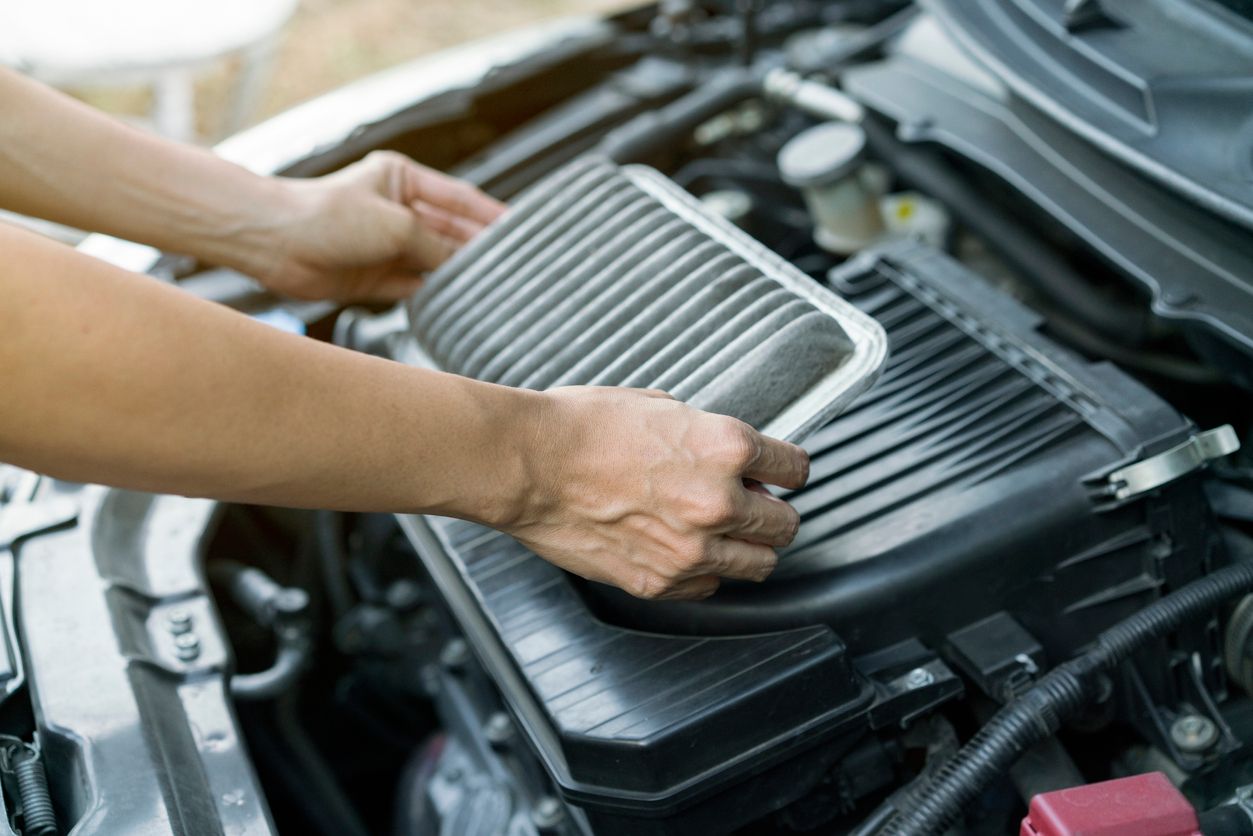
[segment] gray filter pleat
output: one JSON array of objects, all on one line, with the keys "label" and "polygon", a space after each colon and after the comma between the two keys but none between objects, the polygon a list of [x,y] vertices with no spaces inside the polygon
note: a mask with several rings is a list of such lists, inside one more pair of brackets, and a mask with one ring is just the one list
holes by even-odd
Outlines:
[{"label": "gray filter pleat", "polygon": [[[672,266],[649,259],[625,274],[615,295],[619,301],[594,318],[579,316],[575,329],[562,329],[570,338],[564,345],[550,355],[527,377],[522,385],[532,388],[546,388],[574,381],[590,383],[596,370],[604,363],[596,354],[620,329],[639,316],[641,308],[647,309],[650,300],[664,294],[673,283]],[[692,270],[702,257],[717,260],[720,256],[716,249],[699,246],[693,252],[679,258],[678,263],[687,263]]]},{"label": "gray filter pleat", "polygon": [[792,402],[801,397],[818,383],[831,356],[848,350],[847,340],[830,329],[823,314],[813,311],[788,324],[769,341],[757,344],[722,374],[712,379],[690,397],[690,404],[709,411],[735,415],[753,426],[765,426],[774,417],[775,404]]},{"label": "gray filter pleat", "polygon": [[[436,353],[454,368],[459,362],[451,353],[459,346],[461,356],[469,351],[462,338],[470,331],[481,330],[482,316],[498,314],[500,307],[525,288],[531,287],[537,275],[551,276],[572,263],[574,249],[583,246],[587,240],[602,243],[613,238],[614,228],[610,221],[618,212],[631,216],[647,209],[647,201],[616,184],[610,184],[602,200],[597,192],[589,197],[589,211],[576,210],[557,220],[565,234],[555,236],[542,247],[527,247],[529,258],[507,260],[476,283],[487,288],[481,295],[469,296],[449,307],[451,312],[435,323],[435,327],[447,329],[435,345]],[[524,304],[527,298],[523,297],[514,302]]]},{"label": "gray filter pleat", "polygon": [[[663,356],[674,352],[675,345],[682,339],[687,328],[699,322],[713,307],[743,291],[746,284],[750,284],[757,274],[747,265],[739,264],[731,271],[724,269],[730,254],[723,253],[720,258],[710,261],[706,255],[714,246],[711,241],[696,248],[672,265],[673,273],[666,276],[668,290],[637,317],[626,336],[628,340],[621,353],[609,358],[599,366],[591,382],[598,385],[635,385],[627,382],[633,377],[641,376],[641,370],[651,363],[664,363]],[[679,281],[674,281],[675,274],[687,276]],[[641,379],[651,379],[644,372]],[[702,264],[699,270],[693,264]]]},{"label": "gray filter pleat", "polygon": [[424,283],[422,307],[415,310],[414,328],[431,328],[446,314],[453,303],[464,300],[470,304],[492,286],[477,280],[485,273],[507,260],[516,264],[523,263],[537,249],[552,239],[563,226],[554,222],[563,214],[571,214],[571,201],[556,200],[565,186],[570,186],[570,196],[585,196],[586,192],[610,180],[610,172],[588,164],[575,164],[540,185],[516,204],[510,214],[522,223],[492,225],[459,251]]},{"label": "gray filter pleat", "polygon": [[[784,299],[780,305],[777,297],[773,300],[766,299],[732,323],[728,323],[666,376],[665,382],[659,381],[653,386],[672,392],[676,398],[687,400],[722,373],[734,370],[736,362],[759,344],[777,341],[783,331],[795,321],[812,312],[812,306],[799,299]],[[770,300],[776,303],[766,309]]]},{"label": "gray filter pleat", "polygon": [[667,373],[683,362],[710,336],[728,321],[720,312],[732,305],[749,304],[779,287],[776,283],[762,276],[747,264],[737,264],[728,270],[719,269],[718,277],[709,282],[697,273],[684,287],[686,300],[669,315],[656,332],[650,334],[644,351],[633,353],[649,355],[619,381],[620,385],[639,387],[657,385]]},{"label": "gray filter pleat", "polygon": [[563,298],[585,283],[594,282],[601,270],[640,254],[638,248],[639,242],[674,219],[659,209],[641,201],[623,212],[628,219],[639,219],[626,234],[615,234],[612,230],[599,232],[590,236],[579,246],[568,249],[545,270],[540,271],[520,286],[469,332],[464,339],[471,352],[460,365],[468,376],[478,376],[484,366],[511,341],[522,336]]},{"label": "gray filter pleat", "polygon": [[[707,295],[708,284],[712,282],[719,291],[737,279],[724,273],[734,265],[727,253],[716,255],[699,267],[689,269],[689,274],[680,281],[675,278],[685,269],[679,264],[662,272],[658,284],[673,290],[642,312],[635,308],[617,312],[615,317],[596,331],[580,338],[581,358],[576,365],[566,371],[559,380],[565,385],[586,381],[600,385],[624,385],[621,379],[610,379],[601,372],[629,350],[630,322],[634,321],[642,329],[664,312],[667,304],[676,304],[679,310],[689,307],[688,297],[693,293]],[[659,339],[650,335],[646,342],[656,351],[667,345]],[[629,327],[622,330],[606,327],[621,323]]]},{"label": "gray filter pleat", "polygon": [[587,156],[531,187],[503,216],[432,275],[408,305],[414,356],[439,368],[493,382],[536,389],[575,384],[616,385],[661,388],[701,408],[734,415],[777,436],[797,439],[824,422],[874,380],[884,359],[885,339],[876,323],[721,219],[707,215],[698,202],[655,171],[636,166],[621,168],[604,159]]},{"label": "gray filter pleat", "polygon": [[638,266],[623,273],[623,262],[603,263],[595,276],[564,288],[546,313],[537,320],[526,335],[497,356],[484,371],[485,376],[511,386],[519,384],[540,367],[559,360],[566,352],[575,351],[580,340],[603,327],[606,319],[629,309],[637,295],[656,295],[660,268],[665,257],[673,257],[682,242],[683,226],[671,218],[639,239],[627,257]]},{"label": "gray filter pleat", "polygon": [[[548,263],[546,252],[555,245],[560,246],[564,236],[581,234],[597,220],[602,220],[635,197],[617,181],[603,181],[573,204],[562,207],[559,212],[541,212],[521,223],[517,235],[511,235],[499,246],[515,248],[502,253],[496,250],[489,251],[490,257],[466,266],[465,272],[448,285],[446,302],[425,327],[442,336],[441,343],[460,335],[458,325],[468,328],[466,313],[482,311],[502,285]],[[594,209],[596,214],[588,220]]]},{"label": "gray filter pleat", "polygon": [[638,293],[649,294],[657,283],[660,267],[675,256],[682,243],[683,224],[672,218],[633,246],[635,267],[624,271],[622,262],[606,265],[592,278],[574,287],[564,287],[556,302],[521,336],[500,352],[482,372],[483,377],[511,385],[519,383],[547,358],[553,359],[576,342],[579,336],[600,328],[605,320],[631,304],[625,298]]}]

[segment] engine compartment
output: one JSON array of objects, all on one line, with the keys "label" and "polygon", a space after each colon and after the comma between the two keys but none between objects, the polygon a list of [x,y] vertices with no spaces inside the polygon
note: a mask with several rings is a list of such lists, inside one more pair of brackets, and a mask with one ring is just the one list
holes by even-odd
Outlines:
[{"label": "engine compartment", "polygon": [[[803,514],[801,534],[764,587],[731,584],[701,604],[646,602],[568,576],[501,534],[457,520],[263,509],[60,484],[0,467],[0,582],[11,662],[0,707],[0,733],[38,744],[60,830],[81,833],[709,834],[876,833],[884,805],[901,804],[998,711],[1096,643],[1100,634],[1195,580],[1253,559],[1252,379],[1253,232],[1115,161],[1032,105],[971,56],[928,10],[894,2],[795,2],[764,4],[672,3],[623,15],[592,31],[554,41],[471,85],[416,103],[289,162],[291,176],[329,172],[379,147],[403,151],[511,199],[589,151],[655,169],[718,216],[885,327],[890,359],[879,382],[805,442],[814,460],[810,485],[788,497]],[[1013,833],[1037,793],[1160,770],[1198,810],[1247,810],[1253,735],[1252,599],[1232,599],[1151,640],[1096,681],[1090,700],[974,797],[952,833]],[[328,311],[259,296],[244,278],[164,256],[150,270],[249,313],[281,311],[319,338],[408,361],[409,322],[403,309]],[[816,194],[780,161],[797,137],[831,122],[856,123],[865,145],[824,170],[841,194]],[[25,828],[23,799],[6,772],[1,827]]]}]

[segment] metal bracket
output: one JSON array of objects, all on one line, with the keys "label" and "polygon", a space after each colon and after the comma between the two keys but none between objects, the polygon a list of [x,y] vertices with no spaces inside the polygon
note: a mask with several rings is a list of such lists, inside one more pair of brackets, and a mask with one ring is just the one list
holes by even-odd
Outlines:
[{"label": "metal bracket", "polygon": [[1103,494],[1118,500],[1131,499],[1174,481],[1203,467],[1211,461],[1233,453],[1240,448],[1240,441],[1231,425],[1222,426],[1199,433],[1170,449],[1150,457],[1116,469],[1106,476]]},{"label": "metal bracket", "polygon": [[74,523],[78,518],[80,511],[79,502],[66,498],[58,498],[31,502],[12,503],[0,509],[0,551],[10,548],[19,540]]}]

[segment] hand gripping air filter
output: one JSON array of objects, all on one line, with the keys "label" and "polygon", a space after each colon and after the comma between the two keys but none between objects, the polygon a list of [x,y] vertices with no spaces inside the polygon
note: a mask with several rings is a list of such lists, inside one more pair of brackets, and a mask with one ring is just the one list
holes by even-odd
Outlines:
[{"label": "hand gripping air filter", "polygon": [[876,379],[886,355],[886,338],[877,323],[719,217],[708,214],[697,201],[655,170],[640,166],[621,167],[600,157],[583,157],[524,192],[507,213],[432,274],[408,305],[413,360],[450,372],[504,385],[541,389],[573,384],[659,388],[695,407],[740,418],[771,436],[797,440],[826,422]]}]

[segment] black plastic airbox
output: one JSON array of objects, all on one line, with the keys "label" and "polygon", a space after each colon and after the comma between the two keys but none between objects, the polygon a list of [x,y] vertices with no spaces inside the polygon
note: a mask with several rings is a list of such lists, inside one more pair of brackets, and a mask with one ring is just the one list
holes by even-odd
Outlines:
[{"label": "black plastic airbox", "polygon": [[[810,486],[790,496],[805,519],[795,548],[783,556],[778,576],[761,586],[732,584],[702,603],[645,602],[574,580],[503,535],[458,520],[402,518],[403,525],[546,768],[567,798],[586,809],[598,833],[719,833],[755,819],[803,794],[871,728],[899,727],[902,715],[886,709],[891,694],[861,676],[874,656],[906,643],[943,652],[950,635],[977,623],[1017,623],[1040,645],[1046,665],[1063,659],[1100,629],[1199,573],[1206,554],[1205,508],[1195,484],[1186,479],[1146,495],[1116,502],[1107,492],[1106,473],[1189,438],[1193,426],[1149,391],[1109,364],[1092,364],[1057,347],[1039,333],[1040,319],[945,255],[919,244],[900,244],[849,262],[832,276],[833,287],[887,328],[891,361],[879,383],[806,442],[814,457]],[[1143,693],[1166,699],[1174,674],[1156,664]],[[947,697],[962,688],[949,673]]]},{"label": "black plastic airbox", "polygon": [[722,832],[727,821],[749,821],[812,784],[838,755],[839,747],[821,748],[846,731],[859,728],[872,696],[869,684],[855,673],[842,641],[827,627],[819,625],[752,636],[711,638],[649,634],[607,624],[594,615],[566,574],[502,534],[455,519],[404,517],[401,522],[535,750],[566,798],[588,809],[600,833],[635,833]]},{"label": "black plastic airbox", "polygon": [[607,589],[598,597],[612,618],[643,628],[707,635],[783,629],[803,624],[830,624],[858,655],[911,638],[939,647],[950,633],[998,611],[1008,611],[1040,641],[1054,662],[1065,658],[1103,629],[1153,600],[1161,591],[1197,576],[1205,557],[1208,515],[1196,481],[1185,479],[1129,501],[1111,501],[1105,476],[1119,466],[1151,456],[1192,437],[1196,427],[1145,387],[1109,363],[1091,363],[1058,346],[1039,332],[1042,319],[947,256],[924,245],[904,243],[847,263],[830,277],[845,298],[882,322],[888,334],[890,363],[875,387],[804,443],[813,457],[809,485],[788,497],[802,515],[802,529],[773,577],[762,586],[731,584],[707,603],[643,605]]}]

